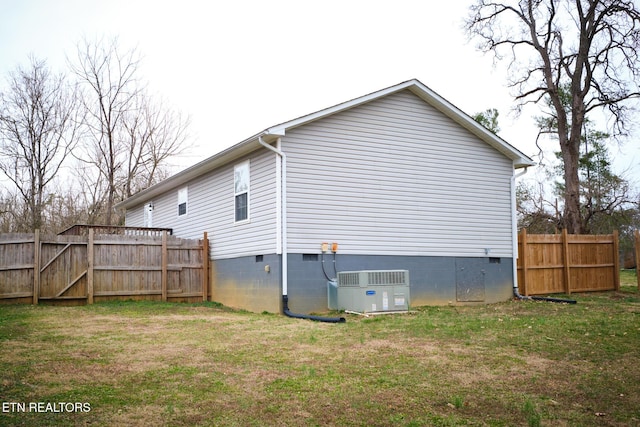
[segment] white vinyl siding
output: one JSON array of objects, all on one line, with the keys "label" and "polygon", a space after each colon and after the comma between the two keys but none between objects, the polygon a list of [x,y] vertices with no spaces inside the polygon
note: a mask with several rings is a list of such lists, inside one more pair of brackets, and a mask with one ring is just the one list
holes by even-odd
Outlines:
[{"label": "white vinyl siding", "polygon": [[[318,254],[322,242],[337,242],[342,254],[422,256],[512,257],[511,194],[512,161],[409,91],[405,90],[287,130],[279,146],[287,155],[287,213],[288,252]],[[229,160],[225,165],[188,182],[188,218],[178,218],[175,213],[176,189],[154,197],[154,226],[173,228],[176,235],[188,238],[201,238],[204,231],[208,231],[214,260],[278,252],[278,235],[279,195],[277,191],[278,157],[264,148],[249,155]],[[234,165],[250,161],[249,222],[235,223]],[[143,204],[150,202],[141,200],[141,204],[127,211],[126,225],[143,225]]]},{"label": "white vinyl siding", "polygon": [[404,91],[288,131],[281,144],[288,157],[288,220],[289,252],[316,253],[322,241],[337,241],[340,245],[340,253],[367,254],[443,256],[484,256],[505,257],[512,257],[510,182],[513,170],[511,161],[408,91]]},{"label": "white vinyl siding", "polygon": [[[202,176],[188,183],[188,220],[176,216],[176,189],[154,198],[154,226],[173,228],[175,235],[185,238],[202,238],[204,230],[208,232],[208,237],[211,243],[211,255],[213,259],[228,258],[251,255],[275,253],[277,249],[276,198],[276,155],[265,149],[254,152],[249,158],[239,159],[239,162],[249,159],[251,163],[249,208],[252,220],[237,227],[235,222],[234,181],[234,162]],[[137,226],[143,224],[142,211],[143,205],[127,211],[126,225]]]},{"label": "white vinyl siding", "polygon": [[149,203],[148,202],[139,205],[134,208],[127,209],[125,215],[125,225],[130,226],[141,227],[145,227],[145,216],[144,212],[145,206]]}]

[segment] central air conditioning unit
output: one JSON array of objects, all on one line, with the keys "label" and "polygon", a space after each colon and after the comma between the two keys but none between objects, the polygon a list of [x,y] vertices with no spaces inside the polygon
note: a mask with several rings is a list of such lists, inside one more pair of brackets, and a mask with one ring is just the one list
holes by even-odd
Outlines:
[{"label": "central air conditioning unit", "polygon": [[409,270],[365,270],[363,271],[346,271],[337,273],[337,279],[328,282],[328,305],[330,310],[344,310],[365,313],[408,311],[409,307],[410,293]]}]

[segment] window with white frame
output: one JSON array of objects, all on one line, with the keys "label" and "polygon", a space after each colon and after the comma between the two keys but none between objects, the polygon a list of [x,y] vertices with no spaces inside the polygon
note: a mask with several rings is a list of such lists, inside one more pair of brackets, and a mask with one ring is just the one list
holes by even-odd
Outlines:
[{"label": "window with white frame", "polygon": [[178,216],[183,216],[187,214],[188,191],[186,186],[178,191]]},{"label": "window with white frame", "polygon": [[235,165],[234,170],[234,184],[235,222],[247,221],[249,218],[249,203],[250,181],[250,169],[249,161],[245,161],[245,162]]}]

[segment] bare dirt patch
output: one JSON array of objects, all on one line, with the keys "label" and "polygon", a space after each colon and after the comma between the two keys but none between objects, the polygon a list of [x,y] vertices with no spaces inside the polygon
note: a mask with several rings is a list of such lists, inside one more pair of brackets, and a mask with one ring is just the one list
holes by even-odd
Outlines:
[{"label": "bare dirt patch", "polygon": [[[17,401],[89,400],[93,411],[82,418],[53,418],[49,425],[214,425],[524,425],[539,418],[544,425],[635,425],[640,419],[640,380],[638,373],[640,333],[632,302],[590,299],[587,304],[570,307],[510,302],[486,307],[426,309],[411,316],[394,316],[373,321],[349,317],[347,324],[335,325],[290,319],[280,316],[228,312],[207,307],[143,304],[108,305],[84,308],[31,308],[20,324],[3,326],[11,331],[25,330],[21,336],[5,334],[0,349],[0,397]],[[38,419],[15,416],[7,422],[17,425],[38,424]]]}]

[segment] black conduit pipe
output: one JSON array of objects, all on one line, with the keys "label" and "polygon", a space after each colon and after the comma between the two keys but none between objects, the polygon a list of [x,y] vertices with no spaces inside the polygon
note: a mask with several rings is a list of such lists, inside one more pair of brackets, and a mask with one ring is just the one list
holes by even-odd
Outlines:
[{"label": "black conduit pipe", "polygon": [[577,300],[564,299],[545,297],[531,296],[530,298],[533,300],[542,301],[572,304],[577,304]]},{"label": "black conduit pipe", "polygon": [[[322,270],[325,277],[329,282],[330,280],[331,282],[332,278],[330,278],[326,272],[325,268],[325,264],[324,253],[323,251],[321,257],[322,258],[321,263],[322,261]],[[334,262],[335,264],[335,259]],[[336,275],[337,277],[337,274]]]},{"label": "black conduit pipe", "polygon": [[327,317],[308,315],[298,314],[290,312],[288,305],[288,295],[282,295],[283,309],[283,313],[287,316],[293,318],[310,320],[329,323],[345,323],[346,319],[343,317]]},{"label": "black conduit pipe", "polygon": [[519,293],[517,288],[514,288],[514,295],[517,299],[522,300],[530,300],[543,301],[559,303],[573,304],[577,304],[577,300],[564,299],[547,297],[531,296],[524,296]]}]

